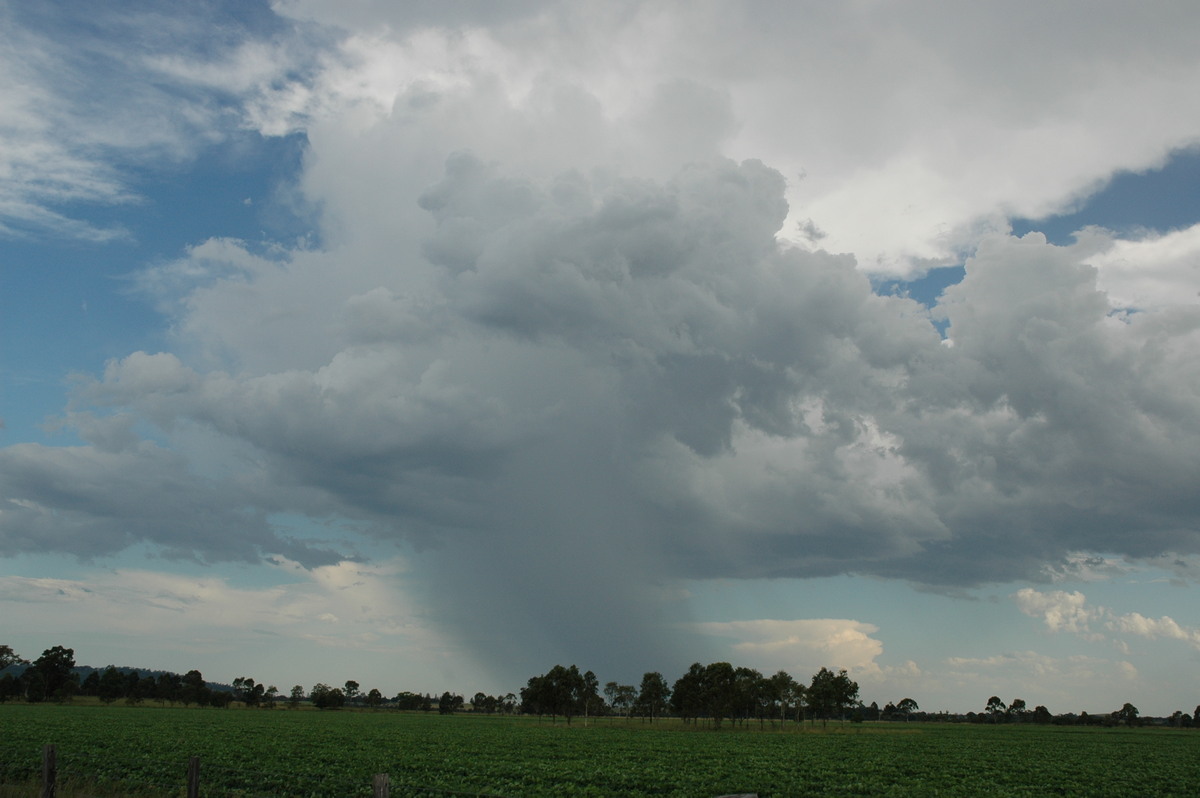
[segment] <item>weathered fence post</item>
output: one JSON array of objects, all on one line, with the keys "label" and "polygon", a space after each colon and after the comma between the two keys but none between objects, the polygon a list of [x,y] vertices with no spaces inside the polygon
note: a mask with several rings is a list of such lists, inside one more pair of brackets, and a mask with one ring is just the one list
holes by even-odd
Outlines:
[{"label": "weathered fence post", "polygon": [[193,756],[189,758],[187,774],[187,787],[186,792],[187,798],[199,798],[200,774],[200,761],[198,756]]},{"label": "weathered fence post", "polygon": [[390,779],[387,773],[374,774],[373,781],[373,798],[389,798],[390,788]]},{"label": "weathered fence post", "polygon": [[56,791],[56,746],[52,744],[46,744],[43,749],[42,778],[42,785],[41,798],[54,798]]}]

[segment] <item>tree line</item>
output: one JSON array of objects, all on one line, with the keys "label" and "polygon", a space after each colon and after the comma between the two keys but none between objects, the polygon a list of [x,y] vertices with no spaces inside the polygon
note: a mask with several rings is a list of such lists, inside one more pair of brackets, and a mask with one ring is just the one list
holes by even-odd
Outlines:
[{"label": "tree line", "polygon": [[573,718],[599,714],[636,715],[652,723],[655,719],[670,713],[688,723],[706,722],[719,729],[723,723],[778,723],[839,719],[845,720],[858,703],[859,686],[843,671],[821,668],[806,686],[782,670],[769,677],[754,669],[718,662],[705,665],[696,663],[670,686],[660,672],[645,672],[639,687],[609,682],[603,687],[607,702],[599,696],[599,681],[591,671],[580,672],[577,666],[556,665],[546,673],[530,678],[526,687],[521,689],[521,711],[527,714],[562,716],[569,725]]},{"label": "tree line", "polygon": [[[197,669],[183,675],[109,666],[103,669],[77,668],[73,649],[55,645],[32,662],[19,657],[10,646],[0,644],[0,701],[68,701],[75,695],[94,696],[106,704],[120,700],[132,705],[150,701],[174,704],[226,707],[233,703],[268,709],[281,705],[296,708],[305,702],[321,710],[355,707],[450,714],[466,710],[489,714],[524,714],[562,718],[569,724],[576,718],[603,716],[635,717],[651,724],[665,715],[718,728],[725,724],[780,724],[836,720],[849,721],[911,721],[934,720],[985,723],[1018,723],[1137,726],[1145,720],[1130,702],[1109,713],[1051,714],[1044,705],[1029,709],[1023,699],[1015,698],[1008,705],[997,696],[990,696],[982,711],[958,715],[922,713],[916,701],[908,697],[880,708],[876,702],[866,705],[859,699],[859,686],[843,671],[823,667],[805,684],[781,670],[770,676],[725,662],[695,663],[672,684],[659,672],[645,672],[639,685],[600,682],[593,671],[559,665],[529,679],[518,695],[493,696],[479,691],[469,698],[447,691],[438,696],[404,691],[389,699],[377,689],[362,690],[358,681],[348,680],[339,688],[320,682],[308,690],[296,684],[285,697],[276,687],[248,677],[236,677],[230,685],[210,684]],[[1200,727],[1199,705],[1192,714],[1179,709],[1168,718],[1153,721],[1179,727]]]},{"label": "tree line", "polygon": [[76,666],[73,649],[57,646],[45,650],[41,657],[31,662],[20,657],[7,645],[0,645],[0,670],[8,670],[12,666],[24,666],[18,673],[6,672],[0,677],[0,702],[17,698],[32,703],[47,701],[65,702],[77,695],[98,697],[104,704],[121,700],[131,705],[155,700],[164,703],[224,707],[238,700],[249,706],[256,706],[273,700],[278,691],[274,686],[259,685],[249,678],[235,679],[233,685],[224,689],[210,685],[196,669],[182,675],[168,672],[151,673],[132,668],[109,667],[102,669],[81,669]]},{"label": "tree line", "polygon": [[[319,682],[308,691],[301,685],[294,685],[285,698],[277,687],[247,676],[235,678],[229,686],[206,682],[200,671],[193,669],[182,675],[169,672],[152,673],[133,668],[110,666],[103,669],[81,668],[76,665],[73,649],[56,645],[31,662],[17,655],[9,645],[0,646],[0,703],[15,699],[35,703],[47,701],[66,702],[76,695],[94,697],[107,704],[120,700],[131,706],[152,700],[163,703],[225,708],[236,702],[251,708],[272,708],[281,705],[295,708],[305,701],[319,709],[337,709],[349,706],[379,708],[386,705],[399,710],[434,711],[445,714],[461,711],[466,703],[463,696],[446,691],[440,697],[404,691],[389,700],[376,688],[363,691],[356,680],[347,680],[341,688]],[[472,711],[492,713],[515,713],[519,708],[514,694],[491,696],[479,692],[472,699]]]}]

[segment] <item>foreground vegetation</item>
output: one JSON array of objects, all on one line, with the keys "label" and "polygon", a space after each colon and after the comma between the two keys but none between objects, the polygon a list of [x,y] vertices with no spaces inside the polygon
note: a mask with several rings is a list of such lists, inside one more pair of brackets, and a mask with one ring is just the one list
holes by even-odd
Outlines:
[{"label": "foreground vegetation", "polygon": [[30,796],[39,772],[42,745],[56,743],[60,771],[66,780],[110,785],[108,794],[181,795],[188,756],[200,756],[205,796],[368,796],[373,773],[389,773],[394,795],[437,794],[437,790],[512,796],[710,796],[753,791],[762,796],[831,795],[1193,795],[1200,780],[1200,737],[1188,730],[947,724],[839,724],[830,726],[711,728],[669,720],[653,724],[612,718],[566,726],[525,717],[356,711],[261,711],[83,705],[0,704],[0,784],[24,784]]}]

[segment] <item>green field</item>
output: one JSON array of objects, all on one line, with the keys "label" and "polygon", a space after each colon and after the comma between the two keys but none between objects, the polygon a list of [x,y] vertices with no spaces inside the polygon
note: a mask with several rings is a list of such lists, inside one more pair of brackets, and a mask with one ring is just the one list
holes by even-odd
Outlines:
[{"label": "green field", "polygon": [[576,722],[570,727],[514,717],[356,712],[32,705],[0,705],[0,783],[32,785],[40,772],[42,745],[54,742],[62,775],[72,781],[124,785],[116,794],[182,795],[188,756],[200,756],[204,796],[368,796],[373,773],[389,773],[395,795],[482,793],[505,796],[712,796],[755,791],[761,796],[844,795],[1050,795],[1111,796],[1200,794],[1200,731],[1167,729],[1109,729],[1020,725],[855,724],[823,730],[694,729],[670,720],[652,727],[635,721]]}]

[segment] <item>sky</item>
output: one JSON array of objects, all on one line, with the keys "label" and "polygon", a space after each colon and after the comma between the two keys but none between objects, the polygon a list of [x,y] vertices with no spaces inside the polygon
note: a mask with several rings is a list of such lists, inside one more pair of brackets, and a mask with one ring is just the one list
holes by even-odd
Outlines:
[{"label": "sky", "polygon": [[246,675],[281,688],[357,680],[364,689],[506,693],[560,662],[627,684],[658,670],[672,682],[694,662],[724,661],[808,680],[821,666],[848,669],[866,703],[914,698],[925,711],[980,711],[992,694],[1061,712],[1108,712],[1128,702],[1159,716],[1200,704],[1200,280],[1200,7],[1191,2],[635,2],[384,2],[380,0],[0,3],[0,582],[0,640],[29,659],[55,644],[74,648],[78,663],[201,671],[214,682]]}]

